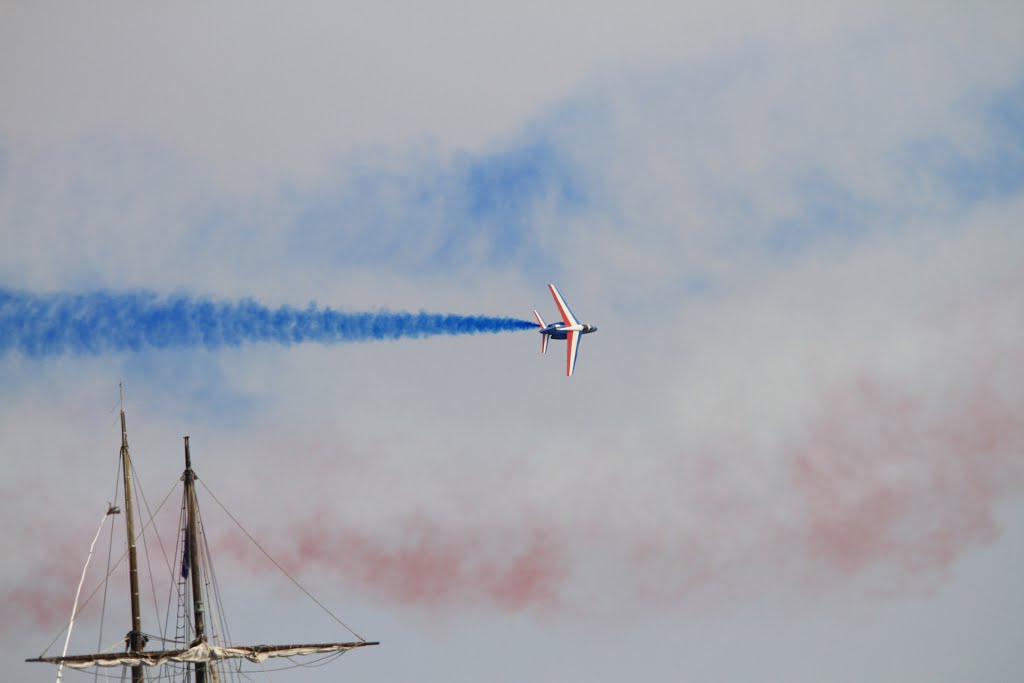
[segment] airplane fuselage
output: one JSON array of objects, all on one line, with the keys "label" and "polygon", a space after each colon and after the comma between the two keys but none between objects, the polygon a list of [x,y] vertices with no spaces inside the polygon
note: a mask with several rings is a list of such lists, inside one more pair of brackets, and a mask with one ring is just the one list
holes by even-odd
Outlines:
[{"label": "airplane fuselage", "polygon": [[579,332],[582,334],[587,334],[598,331],[596,326],[586,325],[566,326],[557,322],[537,331],[541,334],[557,340],[563,340],[567,339],[568,332],[573,331]]}]

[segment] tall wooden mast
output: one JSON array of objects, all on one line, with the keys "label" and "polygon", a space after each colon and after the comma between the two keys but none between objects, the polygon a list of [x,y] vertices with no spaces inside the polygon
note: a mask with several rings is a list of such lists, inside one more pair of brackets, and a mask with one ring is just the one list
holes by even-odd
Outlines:
[{"label": "tall wooden mast", "polygon": [[[137,558],[134,524],[132,487],[132,473],[131,460],[127,441],[125,412],[122,403],[120,414],[122,437],[122,443],[120,452],[123,475],[125,502],[125,514],[127,534],[132,621],[132,627],[127,636],[127,648],[129,652],[140,652],[144,646],[144,638],[142,633]],[[132,683],[144,683],[144,669],[142,664],[132,666]]]},{"label": "tall wooden mast", "polygon": [[[202,597],[202,570],[200,562],[199,543],[197,531],[197,507],[194,484],[195,476],[191,466],[189,443],[189,437],[185,435],[184,440],[186,467],[182,478],[184,482],[187,514],[187,539],[190,564],[195,636],[193,644],[201,643],[206,641],[205,633],[204,608]],[[206,676],[207,666],[205,662],[196,662],[194,666],[195,674],[195,683],[206,683]]]}]

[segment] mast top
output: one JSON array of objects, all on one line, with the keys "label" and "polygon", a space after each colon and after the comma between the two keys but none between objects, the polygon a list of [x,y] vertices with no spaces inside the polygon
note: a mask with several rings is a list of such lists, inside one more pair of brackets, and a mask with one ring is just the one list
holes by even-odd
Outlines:
[{"label": "mast top", "polygon": [[119,382],[120,406],[120,416],[122,436],[122,450],[126,450],[128,446],[127,443],[126,424],[126,420],[124,408],[124,401],[123,382]]}]

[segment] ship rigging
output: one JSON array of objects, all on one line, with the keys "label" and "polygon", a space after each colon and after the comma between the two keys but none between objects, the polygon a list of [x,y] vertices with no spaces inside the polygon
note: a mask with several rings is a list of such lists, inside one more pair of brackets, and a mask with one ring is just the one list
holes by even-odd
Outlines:
[{"label": "ship rigging", "polygon": [[[189,437],[184,437],[185,468],[180,479],[184,486],[173,561],[164,557],[172,574],[168,605],[159,634],[144,632],[140,596],[138,542],[153,525],[155,517],[170,495],[151,513],[140,534],[136,534],[134,470],[128,445],[125,413],[123,407],[120,412],[121,432],[119,475],[123,489],[123,512],[117,501],[110,503],[90,548],[89,559],[105,522],[119,517],[124,519],[127,544],[120,562],[127,558],[131,627],[120,641],[98,652],[68,655],[67,650],[75,618],[102,587],[106,603],[106,582],[115,571],[109,567],[103,581],[79,607],[77,594],[69,623],[40,656],[25,661],[58,665],[57,682],[61,681],[64,669],[104,669],[119,666],[132,683],[160,680],[218,683],[229,680],[250,680],[249,673],[266,672],[263,663],[271,658],[286,658],[296,665],[318,665],[351,650],[380,644],[365,639],[345,624],[313,596],[258,544],[230,512],[223,510],[258,549],[305,594],[354,638],[342,641],[267,645],[239,645],[231,642],[199,508],[196,485],[199,480],[192,467]],[[63,654],[54,655],[48,653],[61,636],[65,636]],[[169,627],[171,602],[177,604],[173,633]],[[160,640],[160,649],[146,649],[151,640]],[[204,490],[223,508],[219,500],[203,485]],[[312,663],[304,658],[321,655]],[[161,552],[163,547],[154,529]],[[82,582],[87,574],[83,568]]]}]

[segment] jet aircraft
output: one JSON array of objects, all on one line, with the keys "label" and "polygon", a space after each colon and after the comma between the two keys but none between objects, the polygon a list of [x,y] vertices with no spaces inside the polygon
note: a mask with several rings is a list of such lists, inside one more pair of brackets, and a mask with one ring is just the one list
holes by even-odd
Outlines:
[{"label": "jet aircraft", "polygon": [[541,353],[546,353],[549,338],[567,341],[566,375],[571,377],[575,364],[581,335],[596,332],[598,327],[579,323],[553,284],[549,284],[548,286],[563,321],[546,324],[536,309],[534,309],[534,314],[540,326],[541,342]]}]

